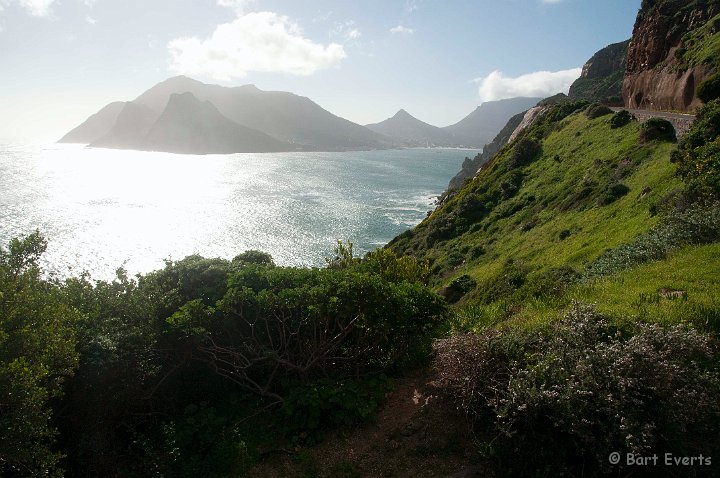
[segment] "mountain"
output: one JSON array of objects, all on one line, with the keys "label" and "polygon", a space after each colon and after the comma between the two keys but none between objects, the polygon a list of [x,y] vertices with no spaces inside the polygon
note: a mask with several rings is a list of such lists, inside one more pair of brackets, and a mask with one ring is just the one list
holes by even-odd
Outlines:
[{"label": "mountain", "polygon": [[239,124],[265,133],[277,139],[298,145],[304,149],[328,151],[345,150],[378,149],[392,147],[392,141],[357,124],[332,114],[309,99],[288,92],[264,91],[252,85],[236,87],[226,87],[206,84],[180,75],[153,86],[134,101],[156,110],[166,104],[171,94],[189,92],[202,101],[210,101],[222,115]]},{"label": "mountain", "polygon": [[218,154],[291,151],[295,146],[282,142],[263,133],[235,123],[222,115],[214,105],[208,101],[201,101],[189,92],[181,94],[172,94],[163,113],[142,141],[140,149],[188,154]]},{"label": "mountain", "polygon": [[[156,117],[160,117],[173,94],[190,93],[200,101],[210,101],[221,115],[238,124],[266,134],[283,143],[292,143],[294,150],[332,151],[382,149],[394,146],[393,141],[362,126],[332,114],[307,98],[285,92],[263,91],[252,85],[236,87],[225,87],[203,83],[180,75],[164,81],[151,88],[131,102],[155,112]],[[63,138],[60,142],[79,142],[93,144],[110,144],[123,134],[119,131],[106,138],[126,103],[112,103]],[[128,128],[126,123],[120,129]],[[144,118],[151,117],[147,113]]]},{"label": "mountain", "polygon": [[118,116],[112,129],[96,141],[90,143],[90,147],[98,147],[118,149],[139,149],[140,141],[144,138],[159,116],[155,111],[143,105],[131,102],[127,102]]},{"label": "mountain", "polygon": [[125,102],[114,102],[109,104],[96,113],[91,116],[84,122],[69,132],[58,141],[61,143],[77,143],[88,144],[98,140],[107,134],[113,127],[119,115],[125,107]]},{"label": "mountain", "polygon": [[692,112],[702,105],[702,101],[695,95],[699,86],[717,72],[720,67],[720,3],[716,0],[696,0],[692,2],[682,2],[674,0],[644,1],[635,23],[632,40],[629,46],[625,76],[623,83],[623,96],[626,106],[632,108],[681,111]]},{"label": "mountain", "polygon": [[438,127],[425,123],[409,114],[403,108],[392,117],[379,123],[365,125],[365,127],[375,132],[400,141],[407,146],[451,146],[456,143],[452,134]]},{"label": "mountain", "polygon": [[571,85],[568,96],[572,99],[582,99],[594,102],[602,102],[622,105],[622,86],[626,65],[627,53],[630,40],[612,44],[595,53],[585,64],[582,69],[581,77]]},{"label": "mountain", "polygon": [[457,123],[443,128],[447,132],[453,135],[454,143],[459,146],[482,148],[485,144],[490,142],[503,127],[511,117],[536,105],[542,98],[516,98],[486,102],[482,104],[466,117]]}]

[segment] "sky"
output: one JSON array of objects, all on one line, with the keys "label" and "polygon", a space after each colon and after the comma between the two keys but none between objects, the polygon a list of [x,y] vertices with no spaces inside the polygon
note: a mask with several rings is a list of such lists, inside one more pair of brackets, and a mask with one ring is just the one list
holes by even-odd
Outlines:
[{"label": "sky", "polygon": [[401,109],[432,125],[445,126],[457,122],[483,102],[515,96],[548,96],[566,89],[579,74],[581,66],[601,47],[630,38],[640,0],[161,0],[0,0],[0,138],[31,138],[56,139],[110,102],[132,100],[161,80],[181,74],[206,82],[228,86],[255,84],[259,89],[288,91],[308,97],[335,114],[361,124],[380,122]]}]

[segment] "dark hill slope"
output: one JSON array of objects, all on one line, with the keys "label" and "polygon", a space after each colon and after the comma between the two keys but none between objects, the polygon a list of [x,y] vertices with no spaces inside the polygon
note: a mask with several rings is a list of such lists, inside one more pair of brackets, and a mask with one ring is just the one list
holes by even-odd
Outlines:
[{"label": "dark hill slope", "polygon": [[402,109],[392,117],[379,123],[365,125],[365,127],[375,132],[401,141],[404,145],[411,146],[451,146],[455,144],[453,135],[442,129],[424,122],[414,117]]},{"label": "dark hill slope", "polygon": [[152,127],[144,141],[141,149],[190,154],[220,154],[249,152],[276,152],[292,150],[293,146],[275,139],[265,134],[237,124],[226,118],[208,101],[202,102],[189,93],[172,95],[162,115]]}]

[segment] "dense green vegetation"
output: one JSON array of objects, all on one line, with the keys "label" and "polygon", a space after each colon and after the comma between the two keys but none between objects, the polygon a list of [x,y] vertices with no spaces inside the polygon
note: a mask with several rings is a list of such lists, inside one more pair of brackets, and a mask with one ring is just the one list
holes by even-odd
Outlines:
[{"label": "dense green vegetation", "polygon": [[445,303],[426,287],[427,267],[382,249],[361,260],[352,257],[352,249],[341,244],[326,269],[298,269],[275,267],[268,255],[250,250],[230,261],[193,256],[168,264],[163,270],[131,279],[121,269],[113,282],[92,282],[86,275],[60,283],[43,279],[37,264],[46,244],[36,233],[0,249],[1,413],[0,469],[4,476],[43,476],[64,471],[71,476],[227,476],[242,473],[257,457],[259,446],[280,447],[284,441],[310,443],[321,438],[327,428],[369,420],[387,389],[388,378],[400,369],[426,361],[432,336],[445,322]]}]

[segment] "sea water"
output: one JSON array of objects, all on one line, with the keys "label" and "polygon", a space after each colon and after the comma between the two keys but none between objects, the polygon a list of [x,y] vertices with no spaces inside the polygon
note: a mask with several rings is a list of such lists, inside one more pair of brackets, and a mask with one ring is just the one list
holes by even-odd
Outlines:
[{"label": "sea water", "polygon": [[467,155],[473,157],[478,151],[443,149],[413,149],[363,152],[242,154],[201,156],[88,148],[80,145],[37,145],[0,143],[0,242],[5,248],[9,240],[39,230],[49,243],[42,263],[46,270],[63,278],[88,271],[94,279],[110,279],[121,265],[131,274],[148,272],[163,267],[165,259],[176,260],[192,254],[229,259],[242,252],[253,249],[270,253],[279,266],[323,266],[338,240],[352,241],[358,255],[382,246],[423,219]]}]

